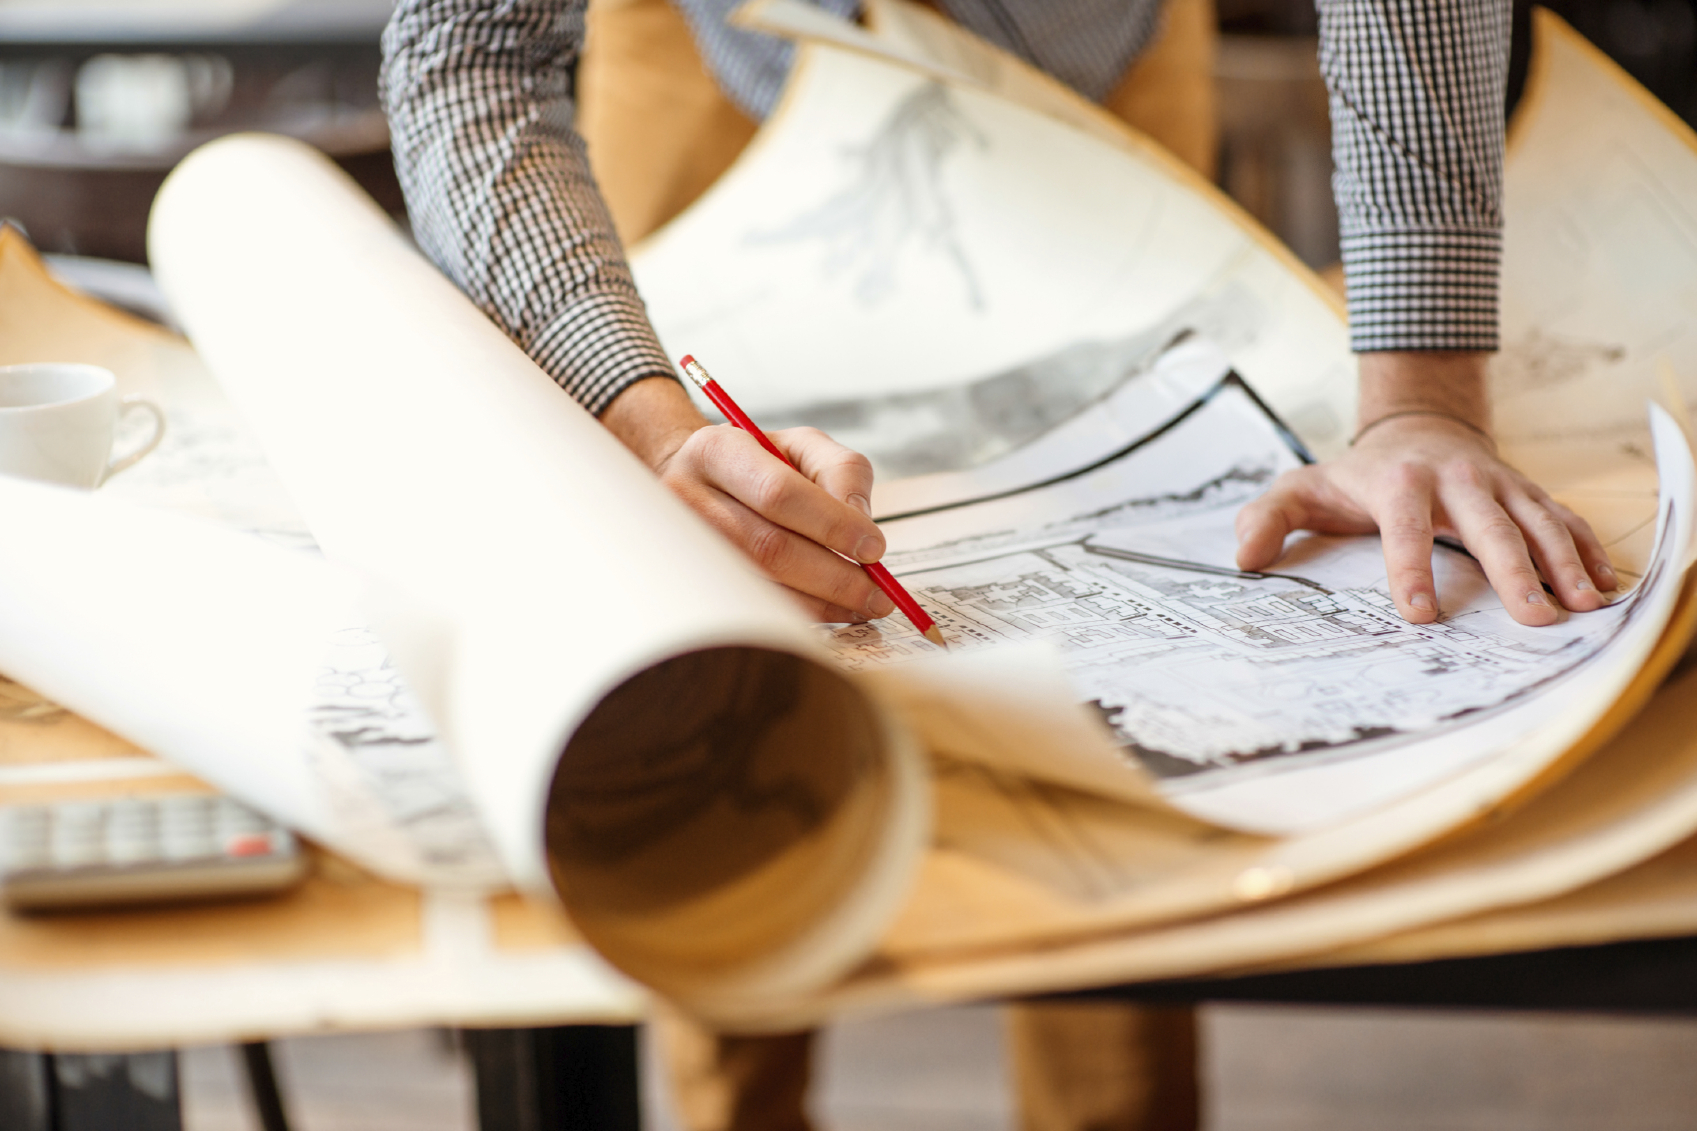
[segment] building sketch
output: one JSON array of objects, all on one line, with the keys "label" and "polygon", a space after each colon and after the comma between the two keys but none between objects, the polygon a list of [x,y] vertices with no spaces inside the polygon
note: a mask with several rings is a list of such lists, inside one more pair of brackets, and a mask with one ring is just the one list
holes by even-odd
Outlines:
[{"label": "building sketch", "polygon": [[[1477,616],[1423,626],[1404,623],[1382,585],[1334,591],[1308,577],[1246,573],[1123,552],[1081,540],[908,575],[904,579],[958,647],[973,648],[1011,640],[1042,638],[1061,648],[1076,685],[1130,751],[1158,777],[1175,778],[1282,755],[1311,753],[1414,734],[1515,699],[1592,655],[1610,637],[1607,632],[1542,641],[1498,632]],[[850,669],[919,654],[924,643],[886,622],[838,629],[831,644]]]},{"label": "building sketch", "polygon": [[864,144],[848,149],[845,155],[851,173],[847,184],[824,202],[776,228],[754,231],[747,240],[754,244],[819,240],[827,249],[822,271],[828,276],[846,275],[854,280],[853,295],[862,306],[876,306],[899,292],[897,277],[903,259],[912,249],[939,255],[959,274],[969,307],[979,312],[987,307],[978,276],[957,237],[955,213],[943,185],[943,167],[949,155],[964,143],[986,148],[989,139],[956,107],[945,85],[928,80],[900,102]]},{"label": "building sketch", "polygon": [[[1600,652],[1627,624],[1632,600],[1551,628],[1520,627],[1490,598],[1475,564],[1462,553],[1439,548],[1440,599],[1448,578],[1471,582],[1476,598],[1448,604],[1439,623],[1418,626],[1401,620],[1388,591],[1377,538],[1311,538],[1298,564],[1272,572],[1245,572],[1232,567],[1235,510],[1291,462],[1275,422],[1229,374],[1213,394],[1106,463],[1091,462],[1088,475],[1061,475],[1018,494],[885,524],[894,550],[888,562],[958,650],[1040,639],[1058,648],[1081,701],[1092,704],[1128,752],[1172,790],[1206,787],[1251,765],[1299,767],[1427,740],[1490,712],[1518,704]],[[931,648],[898,617],[876,623],[835,627],[826,641],[849,670],[918,658]],[[1190,490],[1150,490],[1145,478],[1153,472],[1194,485]],[[928,537],[949,530],[983,528],[983,536]],[[1263,425],[1258,442],[1246,426],[1258,416]]]}]

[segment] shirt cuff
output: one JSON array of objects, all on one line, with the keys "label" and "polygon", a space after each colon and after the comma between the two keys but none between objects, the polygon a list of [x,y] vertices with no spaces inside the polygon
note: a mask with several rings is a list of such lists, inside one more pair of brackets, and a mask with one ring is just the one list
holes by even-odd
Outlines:
[{"label": "shirt cuff", "polygon": [[656,375],[678,379],[652,328],[641,300],[633,294],[601,293],[578,302],[556,317],[527,347],[526,353],[590,413],[598,417],[620,393],[636,382]]},{"label": "shirt cuff", "polygon": [[1352,348],[1357,352],[1397,350],[1494,351],[1499,347],[1498,304],[1502,240],[1500,232],[1426,230],[1347,235],[1340,242],[1346,277]]}]

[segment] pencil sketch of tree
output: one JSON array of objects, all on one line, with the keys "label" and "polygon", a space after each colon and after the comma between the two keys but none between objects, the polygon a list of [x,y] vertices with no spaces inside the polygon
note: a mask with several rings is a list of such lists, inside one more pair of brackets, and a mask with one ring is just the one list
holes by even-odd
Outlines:
[{"label": "pencil sketch of tree", "polygon": [[750,234],[751,244],[820,241],[826,246],[825,272],[852,277],[854,298],[863,306],[873,306],[895,293],[899,266],[911,248],[942,255],[959,273],[971,308],[982,311],[986,305],[978,278],[957,237],[955,213],[943,186],[944,161],[964,142],[986,149],[989,140],[958,110],[943,84],[928,81],[899,103],[865,144],[846,150],[850,176],[846,185],[819,205],[775,228]]}]

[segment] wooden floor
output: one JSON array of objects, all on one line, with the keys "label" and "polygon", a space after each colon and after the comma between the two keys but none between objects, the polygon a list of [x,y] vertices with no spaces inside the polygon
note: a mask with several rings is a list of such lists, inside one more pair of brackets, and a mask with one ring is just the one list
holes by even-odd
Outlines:
[{"label": "wooden floor", "polygon": [[[1697,1021],[1593,1017],[1232,1006],[1204,1011],[1211,1131],[1668,1131],[1697,1128]],[[829,1131],[1013,1131],[996,1012],[966,1007],[843,1026],[828,1033],[818,1094],[821,1126]],[[473,1131],[468,1079],[449,1041],[437,1032],[282,1041],[278,1061],[297,1131]],[[259,1131],[243,1106],[233,1054],[225,1048],[189,1050],[182,1061],[188,1131]],[[649,1071],[646,1116],[649,1131],[676,1131]]]}]

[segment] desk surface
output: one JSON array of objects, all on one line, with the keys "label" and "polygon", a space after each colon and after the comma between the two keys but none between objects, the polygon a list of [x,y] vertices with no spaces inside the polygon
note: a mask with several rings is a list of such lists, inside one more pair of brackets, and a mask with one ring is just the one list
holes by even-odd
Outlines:
[{"label": "desk surface", "polygon": [[[633,1021],[644,1012],[644,993],[597,958],[553,908],[529,903],[516,896],[420,892],[381,881],[334,857],[316,852],[308,881],[286,895],[256,900],[38,917],[0,916],[0,1047],[61,1049],[140,1049],[298,1033],[440,1024],[487,1026]],[[0,713],[0,804],[64,797],[112,797],[207,787],[75,716],[27,717],[17,709]]]}]

